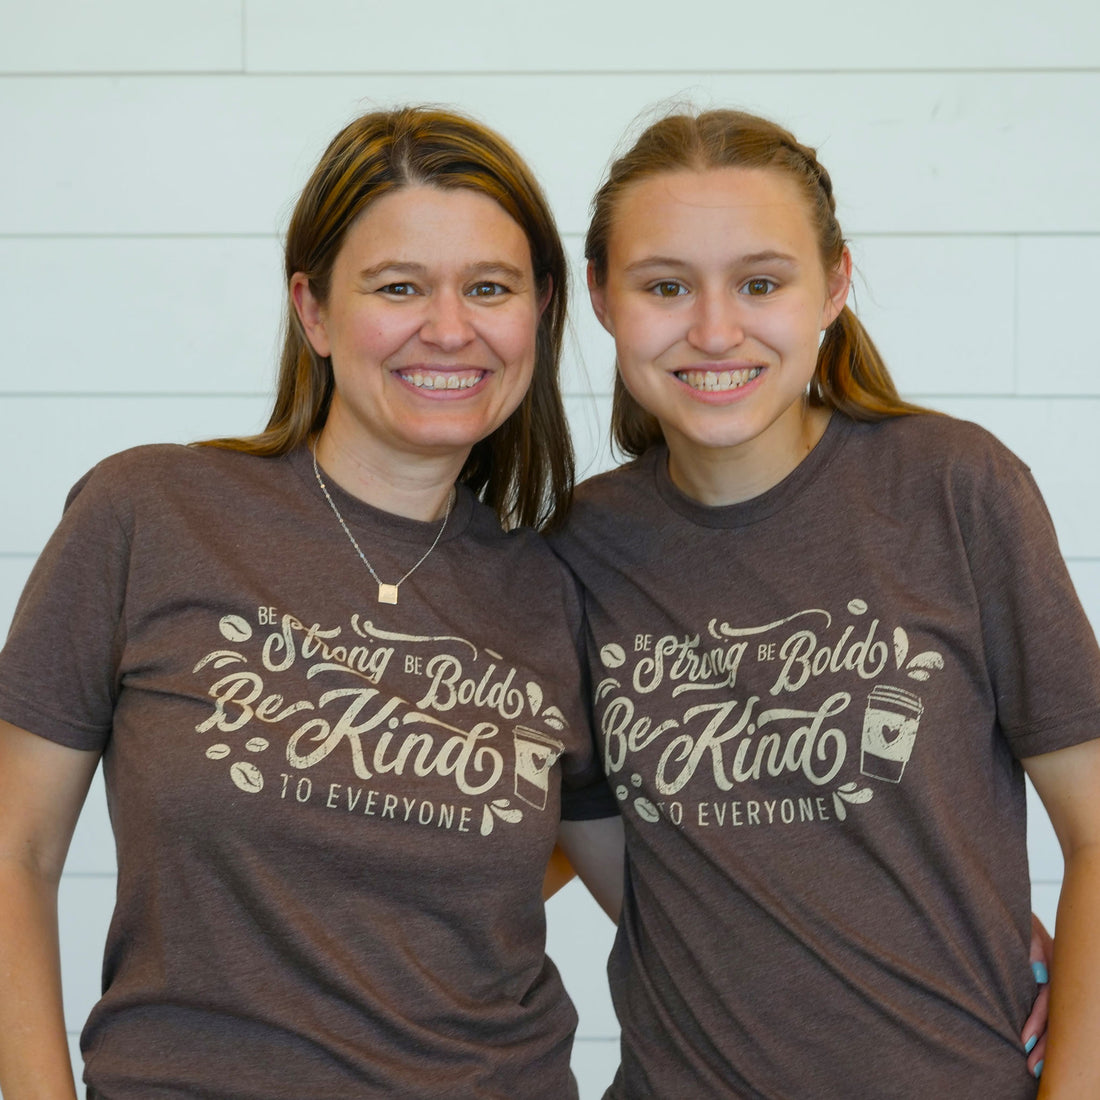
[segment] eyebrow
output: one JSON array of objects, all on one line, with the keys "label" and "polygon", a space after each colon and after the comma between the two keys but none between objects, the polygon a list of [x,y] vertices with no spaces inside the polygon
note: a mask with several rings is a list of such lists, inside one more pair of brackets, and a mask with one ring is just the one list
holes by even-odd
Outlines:
[{"label": "eyebrow", "polygon": [[[423,276],[428,273],[428,266],[419,263],[388,260],[361,270],[359,274],[359,279],[371,279],[388,272],[398,275]],[[524,281],[527,276],[523,270],[502,261],[481,261],[469,265],[462,270],[465,275],[476,277],[494,275],[504,275],[515,281]]]},{"label": "eyebrow", "polygon": [[[625,269],[626,274],[658,267],[680,269],[692,266],[687,261],[674,257],[657,255],[644,258],[627,265]],[[743,255],[736,259],[737,264],[780,263],[789,266],[799,266],[796,256],[775,250],[765,250]]]}]

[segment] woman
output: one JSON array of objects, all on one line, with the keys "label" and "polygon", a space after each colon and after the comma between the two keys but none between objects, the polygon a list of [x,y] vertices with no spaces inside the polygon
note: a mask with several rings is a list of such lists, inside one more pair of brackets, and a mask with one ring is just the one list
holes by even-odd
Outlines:
[{"label": "woman", "polygon": [[94,769],[102,757],[119,860],[118,897],[104,961],[104,991],[82,1035],[89,1095],[114,1100],[130,1097],[278,1098],[576,1096],[568,1061],[576,1016],[545,950],[540,886],[558,822],[562,782],[580,789],[594,770],[580,697],[578,600],[569,576],[533,532],[501,529],[560,518],[571,489],[572,459],[556,380],[566,301],[566,264],[550,211],[527,167],[495,133],[450,112],[409,109],[365,115],[333,139],[292,215],[286,248],[287,332],[275,409],[262,435],[199,447],[145,447],[107,459],[79,483],[25,590],[0,665],[0,1082],[6,1097],[73,1095],[58,979],[55,888],[72,830]]},{"label": "woman", "polygon": [[1093,1096],[1100,1081],[1100,933],[1092,916],[1100,907],[1100,654],[1065,571],[1047,514],[1026,468],[983,430],[902,402],[866,333],[846,305],[852,263],[836,218],[830,178],[812,151],[773,123],[733,111],[659,120],[613,166],[597,197],[586,244],[592,305],[617,344],[614,439],[633,462],[584,485],[558,548],[586,589],[596,732],[623,823],[566,823],[562,836],[572,860],[614,911],[614,871],[625,827],[626,878],[622,917],[609,971],[622,1031],[622,1065],[608,1098],[1035,1096],[1017,1038],[1036,989],[1028,969],[1028,893],[1023,770],[1032,777],[1066,852],[1049,1042],[1040,1096]]}]

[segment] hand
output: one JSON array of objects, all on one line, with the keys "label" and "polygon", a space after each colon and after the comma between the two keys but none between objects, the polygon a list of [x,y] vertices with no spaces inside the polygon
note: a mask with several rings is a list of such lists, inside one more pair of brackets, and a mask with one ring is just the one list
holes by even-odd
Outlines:
[{"label": "hand", "polygon": [[1037,995],[1030,1014],[1024,1025],[1021,1037],[1028,1054],[1027,1065],[1034,1076],[1038,1078],[1045,1055],[1047,1020],[1049,1010],[1050,990],[1048,977],[1053,956],[1053,939],[1038,918],[1033,913],[1030,959],[1037,983]]}]

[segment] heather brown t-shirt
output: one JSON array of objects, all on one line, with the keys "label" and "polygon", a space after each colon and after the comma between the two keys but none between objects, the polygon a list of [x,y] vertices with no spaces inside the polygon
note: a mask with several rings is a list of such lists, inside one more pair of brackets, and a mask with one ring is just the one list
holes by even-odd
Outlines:
[{"label": "heather brown t-shirt", "polygon": [[919,415],[867,426],[835,415],[819,445],[786,480],[755,500],[725,508],[705,508],[680,493],[669,479],[664,447],[582,486],[569,529],[555,544],[586,589],[597,738],[627,828],[626,907],[608,970],[622,1030],[622,1068],[607,1096],[620,1100],[763,1098],[770,1100],[961,1097],[1012,1100],[1036,1093],[1017,1037],[1036,993],[1028,966],[1029,894],[1022,757],[1057,750],[1100,734],[1100,654],[1060,556],[1047,513],[1027,469],[984,430],[946,418]]},{"label": "heather brown t-shirt", "polygon": [[[582,703],[579,602],[572,579],[532,531],[502,534],[490,511],[462,489],[438,547],[401,587],[397,606],[385,605],[314,481],[308,451],[268,460],[209,448],[150,447],[108,458],[78,486],[24,593],[0,662],[0,717],[64,745],[101,751],[119,860],[118,899],[106,947],[103,994],[82,1036],[87,1082],[105,1099],[327,1100],[370,1097],[469,1100],[576,1097],[568,1063],[576,1014],[545,951],[540,885],[561,810],[562,783],[583,788],[595,772]],[[427,549],[439,528],[375,511],[329,484],[335,500],[381,578],[394,581]]]}]

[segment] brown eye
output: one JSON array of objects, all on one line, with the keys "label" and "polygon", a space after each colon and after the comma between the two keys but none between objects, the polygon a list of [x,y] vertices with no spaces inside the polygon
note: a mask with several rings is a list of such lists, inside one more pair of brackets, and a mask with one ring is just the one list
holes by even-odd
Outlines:
[{"label": "brown eye", "polygon": [[687,289],[683,285],[676,281],[672,280],[663,280],[653,285],[651,289],[657,296],[664,298],[670,298],[680,296],[687,293]]},{"label": "brown eye", "polygon": [[498,297],[509,293],[509,289],[502,284],[494,282],[487,281],[475,284],[468,293],[473,297],[487,298]]},{"label": "brown eye", "polygon": [[769,294],[776,288],[776,284],[772,280],[761,277],[757,277],[747,281],[742,288],[742,292],[751,296],[761,296]]}]

